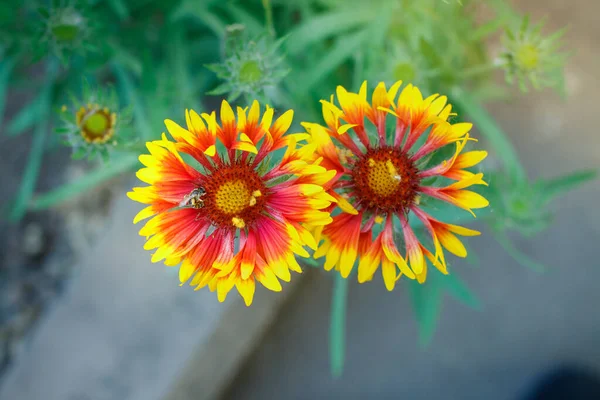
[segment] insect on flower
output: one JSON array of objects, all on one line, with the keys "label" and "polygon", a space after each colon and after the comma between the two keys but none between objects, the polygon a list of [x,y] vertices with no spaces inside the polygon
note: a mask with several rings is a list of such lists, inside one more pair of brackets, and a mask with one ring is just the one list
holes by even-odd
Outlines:
[{"label": "insect on flower", "polygon": [[204,187],[199,187],[193,189],[188,195],[184,196],[183,200],[179,203],[179,207],[188,207],[196,209],[200,209],[204,207],[204,202],[202,198],[206,195],[206,191]]}]

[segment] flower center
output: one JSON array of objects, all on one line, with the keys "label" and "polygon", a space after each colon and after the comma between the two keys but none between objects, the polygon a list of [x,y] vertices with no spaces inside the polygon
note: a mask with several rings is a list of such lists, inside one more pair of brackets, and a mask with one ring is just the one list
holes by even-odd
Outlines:
[{"label": "flower center", "polygon": [[517,63],[527,70],[532,70],[538,67],[539,61],[539,53],[538,49],[534,46],[529,44],[524,44],[517,50],[516,55]]},{"label": "flower center", "polygon": [[387,146],[370,150],[358,159],[353,168],[351,173],[354,189],[354,194],[359,205],[364,208],[389,212],[400,212],[411,206],[416,198],[420,181],[419,172],[407,155],[399,150]]},{"label": "flower center", "polygon": [[267,190],[260,176],[247,164],[238,163],[231,165],[224,165],[208,176],[203,186],[206,193],[203,198],[203,206],[201,210],[214,224],[221,227],[242,228],[251,224],[259,217],[264,210],[265,200]]},{"label": "flower center", "polygon": [[107,108],[101,109],[92,108],[88,106],[88,108],[82,107],[77,114],[77,122],[81,130],[81,134],[86,141],[90,143],[104,143],[110,139],[114,132],[114,127],[116,120],[116,114],[110,112]]},{"label": "flower center", "polygon": [[251,197],[251,192],[243,181],[239,180],[225,182],[222,184],[215,195],[215,204],[218,209],[225,214],[234,215],[243,211],[249,204]]}]

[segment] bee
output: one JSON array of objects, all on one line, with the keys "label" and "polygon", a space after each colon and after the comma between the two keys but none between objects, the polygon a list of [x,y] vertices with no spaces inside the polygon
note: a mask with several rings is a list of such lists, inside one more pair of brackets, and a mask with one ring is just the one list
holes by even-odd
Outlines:
[{"label": "bee", "polygon": [[188,195],[184,196],[183,200],[179,203],[179,207],[184,207],[189,208],[200,209],[204,207],[204,202],[202,198],[206,195],[206,191],[203,187],[199,187],[192,190]]}]

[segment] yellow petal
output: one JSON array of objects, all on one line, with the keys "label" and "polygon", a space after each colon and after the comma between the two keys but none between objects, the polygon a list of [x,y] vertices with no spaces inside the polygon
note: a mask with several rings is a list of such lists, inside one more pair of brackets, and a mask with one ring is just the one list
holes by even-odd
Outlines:
[{"label": "yellow petal", "polygon": [[154,211],[153,206],[149,206],[138,212],[134,218],[133,223],[135,224],[140,221],[145,219],[155,214],[156,212]]},{"label": "yellow petal", "polygon": [[235,285],[245,302],[246,306],[250,306],[252,304],[253,298],[255,291],[255,282],[253,278],[249,279],[243,280],[238,280]]},{"label": "yellow petal", "polygon": [[220,116],[222,124],[224,125],[235,124],[235,116],[233,111],[231,107],[227,101],[223,100],[221,104]]},{"label": "yellow petal", "polygon": [[382,261],[382,274],[386,289],[391,292],[394,289],[396,281],[396,265],[390,261],[385,258]]},{"label": "yellow petal", "polygon": [[262,272],[256,275],[256,279],[266,288],[272,291],[277,292],[281,292],[282,288],[281,284],[274,273],[269,268],[265,268]]}]

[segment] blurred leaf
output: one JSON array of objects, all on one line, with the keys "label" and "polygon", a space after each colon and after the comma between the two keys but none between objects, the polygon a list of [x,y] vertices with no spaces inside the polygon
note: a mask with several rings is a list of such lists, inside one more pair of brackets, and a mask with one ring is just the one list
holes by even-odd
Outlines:
[{"label": "blurred leaf", "polygon": [[92,189],[103,182],[108,180],[122,173],[134,170],[138,165],[137,155],[127,154],[120,157],[116,157],[108,164],[103,165],[79,179],[73,182],[68,183],[58,188],[51,191],[34,197],[30,203],[29,208],[35,211],[43,210],[60,204]]},{"label": "blurred leaf", "polygon": [[429,277],[424,284],[420,284],[416,281],[409,281],[409,289],[412,306],[416,321],[418,325],[419,333],[419,342],[424,346],[430,342],[434,335],[441,310],[442,304],[442,299],[441,292],[435,280]]},{"label": "blurred leaf", "polygon": [[536,185],[539,185],[543,201],[547,202],[558,196],[576,188],[585,183],[595,179],[597,176],[597,170],[583,170],[571,174],[556,178],[538,181]]},{"label": "blurred leaf", "polygon": [[113,70],[114,70],[118,80],[123,88],[126,96],[129,102],[133,107],[134,123],[141,134],[142,138],[147,140],[152,138],[153,135],[147,120],[143,104],[141,102],[141,98],[138,94],[136,88],[126,72],[117,64],[113,64]]},{"label": "blurred leaf", "polygon": [[302,86],[297,89],[308,90],[325,78],[338,67],[355,53],[357,47],[361,46],[362,44],[369,36],[368,30],[364,30],[350,35],[339,38],[331,48],[327,52],[327,56],[320,59],[305,75],[302,79],[298,80],[297,84]]},{"label": "blurred leaf", "polygon": [[6,97],[8,90],[8,86],[10,82],[11,73],[17,61],[13,58],[7,58],[0,61],[0,124],[3,122],[4,110],[6,102]]},{"label": "blurred leaf", "polygon": [[340,274],[335,273],[333,286],[330,325],[330,352],[331,372],[334,377],[340,377],[343,372],[345,353],[346,310],[347,306],[348,279],[343,278]]},{"label": "blurred leaf", "polygon": [[122,0],[109,0],[108,3],[109,7],[118,15],[121,20],[125,20],[129,18],[129,12],[127,7],[124,1]]},{"label": "blurred leaf", "polygon": [[443,304],[443,293],[447,292],[464,304],[474,309],[478,310],[482,307],[481,303],[478,299],[458,276],[454,273],[447,275],[442,275],[432,268],[424,284],[420,284],[416,281],[408,280],[410,295],[414,314],[419,328],[420,344],[425,347],[430,343],[435,333]]},{"label": "blurred leaf", "polygon": [[130,71],[137,77],[141,77],[144,67],[142,61],[140,60],[127,49],[118,44],[116,41],[111,41],[110,45],[115,51],[114,58],[116,62],[122,65]]},{"label": "blurred leaf", "polygon": [[505,231],[498,230],[494,230],[494,236],[498,242],[511,257],[521,265],[525,267],[529,268],[537,272],[545,272],[546,268],[544,265],[534,260],[527,255],[523,253],[518,249],[514,245],[507,235]]},{"label": "blurred leaf", "polygon": [[[353,9],[333,12],[325,14],[321,14],[302,22],[294,29],[289,33],[290,39],[287,46],[290,54],[297,54],[307,50],[312,43],[323,40],[329,37],[352,29],[361,26],[366,25],[374,19],[375,13],[375,7],[354,7]],[[355,50],[359,47],[359,43],[355,43]],[[341,38],[346,35],[340,35]]]},{"label": "blurred leaf", "polygon": [[428,62],[431,69],[441,68],[444,64],[444,60],[440,57],[439,52],[430,42],[425,39],[426,38],[421,37],[419,43],[419,48],[421,53],[425,58]]},{"label": "blurred leaf", "polygon": [[46,119],[50,112],[51,102],[51,96],[58,69],[56,62],[50,61],[46,68],[46,77],[44,85],[39,96],[39,102],[40,114],[37,125],[32,138],[31,148],[23,176],[15,200],[14,204],[9,216],[10,221],[18,221],[24,216],[27,210],[27,205],[33,194],[38,178],[43,156],[45,140],[49,127]]},{"label": "blurred leaf", "polygon": [[74,152],[72,153],[71,158],[75,160],[79,160],[86,156],[87,154],[87,149],[83,147],[81,147]]},{"label": "blurred leaf", "polygon": [[7,129],[7,136],[17,136],[31,128],[43,118],[44,118],[45,106],[43,97],[45,93],[41,93],[36,97],[27,105],[22,108],[12,119],[9,123]]},{"label": "blurred leaf", "polygon": [[236,23],[240,23],[244,25],[248,31],[255,33],[259,33],[264,31],[263,23],[253,15],[247,11],[243,8],[233,3],[223,3],[224,7],[226,10],[233,18]]},{"label": "blurred leaf", "polygon": [[481,25],[466,39],[471,41],[476,42],[480,41],[486,38],[490,35],[505,27],[507,22],[505,15],[501,17],[492,19],[486,23]]},{"label": "blurred leaf", "polygon": [[480,310],[482,306],[481,302],[459,277],[454,271],[448,275],[442,276],[439,278],[442,284],[447,290],[451,295],[460,301],[464,304],[476,310]]},{"label": "blurred leaf", "polygon": [[218,16],[208,9],[207,5],[198,4],[198,2],[193,0],[183,0],[179,7],[174,10],[169,17],[171,22],[176,22],[180,19],[189,16],[197,19],[214,32],[217,36],[222,37],[225,35],[226,27],[226,23],[221,20]]}]

